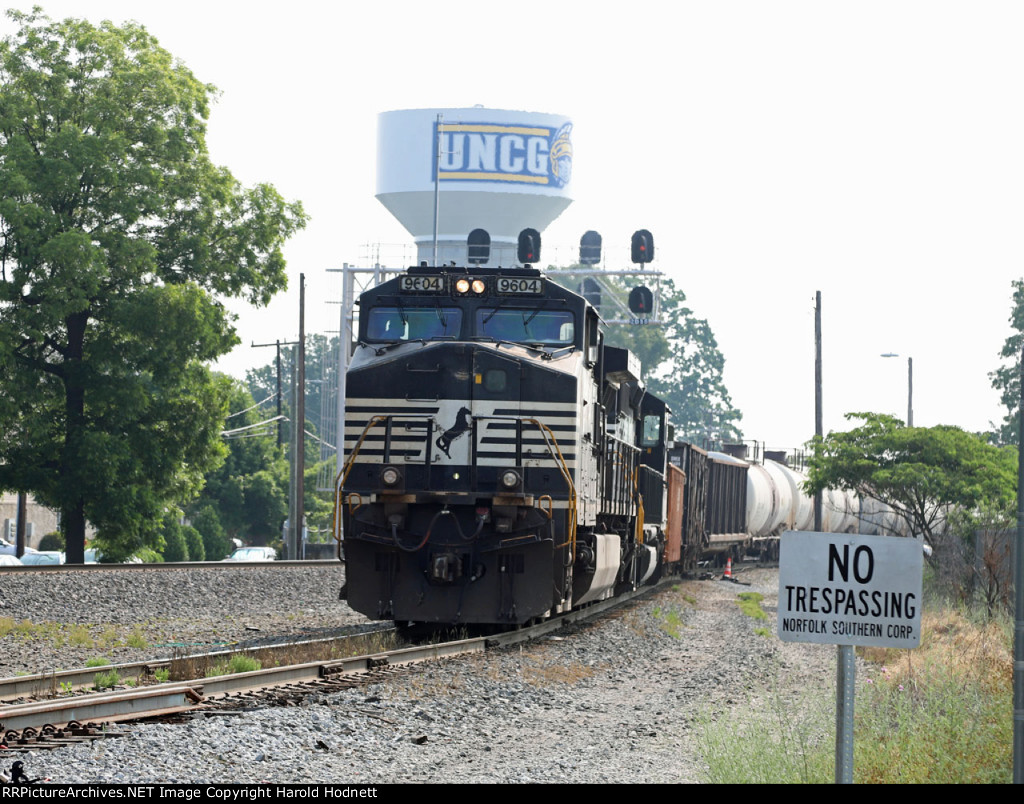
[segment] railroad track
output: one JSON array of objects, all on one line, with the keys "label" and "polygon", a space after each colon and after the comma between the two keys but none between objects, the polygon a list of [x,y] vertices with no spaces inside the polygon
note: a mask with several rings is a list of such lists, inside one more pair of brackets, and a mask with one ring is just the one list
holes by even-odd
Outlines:
[{"label": "railroad track", "polygon": [[[510,632],[384,650],[346,658],[311,661],[245,672],[151,684],[127,689],[0,705],[0,740],[11,750],[56,747],[72,742],[119,735],[109,725],[137,720],[243,706],[265,705],[357,683],[374,681],[378,675],[409,665],[473,653],[537,639],[567,626],[598,617],[637,598],[653,593],[661,586],[646,587],[626,595]],[[59,681],[60,673],[0,681],[0,701],[14,690],[43,686],[48,690],[67,690],[60,685],[88,684],[84,679],[110,667],[71,671],[67,681]],[[140,663],[114,666],[143,670],[159,663]],[[662,583],[675,583],[674,577]]]},{"label": "railroad track", "polygon": [[96,687],[97,676],[103,674],[119,679],[119,683],[137,687],[154,685],[163,676],[168,680],[200,679],[215,674],[210,671],[220,665],[227,665],[235,655],[249,657],[265,666],[302,663],[298,659],[313,660],[351,655],[376,647],[394,645],[398,640],[394,626],[390,624],[372,624],[368,626],[359,626],[330,637],[254,645],[242,645],[234,648],[190,654],[180,654],[138,662],[113,664],[5,678],[0,678],[0,705],[24,703],[34,700],[49,700],[81,693]]},{"label": "railroad track", "polygon": [[81,564],[39,565],[14,567],[6,566],[0,568],[0,573],[9,573],[13,575],[21,573],[43,573],[125,571],[132,572],[164,572],[178,570],[212,569],[229,571],[247,568],[276,569],[283,569],[299,567],[335,567],[342,566],[337,558],[317,560],[282,560],[253,562],[233,561],[213,561],[105,564]]}]

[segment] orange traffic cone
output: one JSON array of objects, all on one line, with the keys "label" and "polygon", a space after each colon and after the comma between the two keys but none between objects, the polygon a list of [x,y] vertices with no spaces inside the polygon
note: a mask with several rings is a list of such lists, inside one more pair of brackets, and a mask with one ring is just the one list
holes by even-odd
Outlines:
[{"label": "orange traffic cone", "polygon": [[726,566],[724,572],[723,579],[728,580],[733,580],[732,573],[732,560],[730,556],[727,560]]}]

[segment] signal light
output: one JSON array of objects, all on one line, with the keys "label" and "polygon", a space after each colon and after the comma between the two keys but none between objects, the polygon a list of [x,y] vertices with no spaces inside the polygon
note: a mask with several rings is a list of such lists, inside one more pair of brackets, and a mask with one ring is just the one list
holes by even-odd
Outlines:
[{"label": "signal light", "polygon": [[653,310],[653,294],[651,290],[645,286],[639,286],[631,289],[628,299],[628,306],[631,312],[640,315],[649,315]]},{"label": "signal light", "polygon": [[541,244],[540,235],[535,229],[528,228],[521,231],[518,238],[517,256],[520,263],[525,264],[535,263],[539,261]]},{"label": "signal light", "polygon": [[471,231],[467,237],[468,252],[467,263],[479,265],[488,262],[489,258],[490,246],[491,241],[488,231],[479,228]]},{"label": "signal light", "polygon": [[582,235],[580,242],[580,250],[579,263],[587,265],[593,265],[600,262],[602,241],[601,235],[597,231],[589,230]]},{"label": "signal light", "polygon": [[654,246],[653,237],[648,230],[638,230],[632,235],[631,246],[632,262],[640,264],[650,263],[654,257]]}]

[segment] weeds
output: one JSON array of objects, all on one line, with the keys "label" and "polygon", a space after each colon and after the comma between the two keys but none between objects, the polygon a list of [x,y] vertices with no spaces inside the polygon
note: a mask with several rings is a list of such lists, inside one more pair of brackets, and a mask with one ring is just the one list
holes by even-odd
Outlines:
[{"label": "weeds", "polygon": [[1012,774],[1012,697],[1012,630],[1005,620],[976,621],[959,609],[924,613],[922,620],[922,647],[914,651],[877,651],[875,668],[858,686],[859,698],[855,752],[855,781],[875,783],[1010,783]]},{"label": "weeds", "polygon": [[68,628],[67,638],[68,644],[75,646],[86,647],[92,647],[94,643],[88,627],[83,625],[73,625]]},{"label": "weeds", "polygon": [[108,666],[112,664],[111,660],[101,657],[95,657],[87,660],[85,664],[85,668]]},{"label": "weeds", "polygon": [[[857,649],[869,670],[858,670],[855,706],[854,781],[858,783],[1010,783],[1012,772],[1012,632],[1007,621],[975,620],[963,611],[947,610],[923,613],[921,647],[915,650]],[[834,774],[834,689],[825,689],[791,700],[775,689],[768,703],[752,702],[746,709],[748,716],[736,722],[705,713],[698,726],[698,742],[708,767],[707,781],[738,783],[832,782]],[[778,667],[774,673],[781,682],[783,672]]]},{"label": "weeds", "polygon": [[741,611],[749,617],[760,620],[767,620],[767,615],[760,606],[763,596],[761,593],[751,592],[743,592],[738,595],[738,601]]},{"label": "weeds", "polygon": [[95,689],[100,690],[117,686],[121,681],[119,674],[115,669],[110,671],[98,673],[94,676],[94,685]]},{"label": "weeds", "polygon": [[707,764],[707,782],[735,784],[824,783],[831,782],[834,775],[834,734],[831,701],[828,695],[812,694],[796,700],[788,699],[776,688],[769,693],[767,702],[751,702],[745,709],[751,716],[736,720],[706,712],[698,719],[697,742]]},{"label": "weeds", "polygon": [[235,654],[225,661],[221,661],[209,667],[206,672],[206,677],[210,677],[255,671],[261,669],[262,665],[260,661],[250,656],[239,654]]},{"label": "weeds", "polygon": [[663,611],[660,607],[655,607],[652,611],[652,615],[660,621],[659,626],[666,633],[676,639],[681,639],[681,630],[684,624],[679,609],[671,608]]}]

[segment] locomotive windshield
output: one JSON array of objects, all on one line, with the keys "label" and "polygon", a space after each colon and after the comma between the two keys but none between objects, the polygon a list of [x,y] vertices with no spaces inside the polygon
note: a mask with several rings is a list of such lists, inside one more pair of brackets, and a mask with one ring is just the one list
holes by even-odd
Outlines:
[{"label": "locomotive windshield", "polygon": [[476,335],[509,342],[554,345],[571,345],[575,337],[574,317],[572,312],[532,309],[494,308],[481,308],[477,311],[476,322]]},{"label": "locomotive windshield", "polygon": [[434,338],[457,337],[461,330],[462,312],[459,308],[443,307],[414,308],[381,306],[370,309],[367,314],[366,337],[367,341],[376,341],[425,340]]}]

